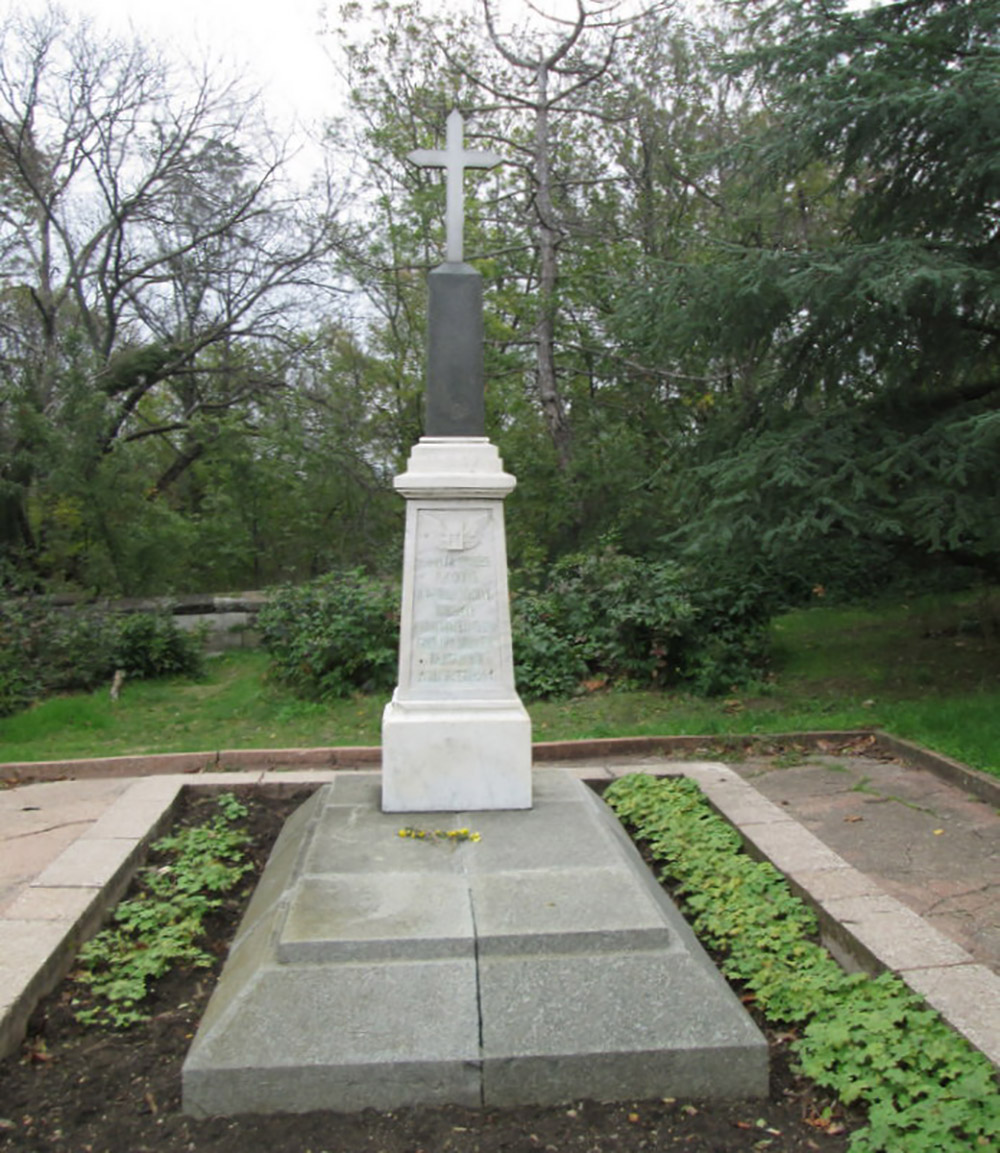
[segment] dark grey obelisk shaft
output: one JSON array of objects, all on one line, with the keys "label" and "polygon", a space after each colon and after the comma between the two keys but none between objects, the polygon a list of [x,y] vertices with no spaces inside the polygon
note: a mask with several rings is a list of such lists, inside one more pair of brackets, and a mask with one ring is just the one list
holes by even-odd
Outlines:
[{"label": "dark grey obelisk shaft", "polygon": [[481,277],[469,264],[448,262],[434,269],[429,275],[428,351],[425,432],[429,436],[481,437],[485,435],[484,371],[483,356],[483,294]]},{"label": "dark grey obelisk shaft", "polygon": [[490,152],[464,149],[462,117],[456,108],[448,117],[445,150],[417,149],[408,156],[417,165],[444,168],[447,174],[446,219],[446,262],[429,273],[428,351],[425,432],[428,437],[485,437],[482,292],[481,276],[463,260],[463,232],[464,216],[463,175],[466,168],[491,168],[500,162],[500,156]]}]

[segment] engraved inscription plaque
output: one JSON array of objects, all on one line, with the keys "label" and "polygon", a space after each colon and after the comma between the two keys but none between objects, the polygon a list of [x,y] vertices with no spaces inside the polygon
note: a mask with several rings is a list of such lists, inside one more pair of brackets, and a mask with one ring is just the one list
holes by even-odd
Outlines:
[{"label": "engraved inscription plaque", "polygon": [[496,510],[491,508],[417,509],[413,622],[410,676],[410,687],[437,695],[437,689],[476,689],[478,693],[502,688],[505,664],[502,651],[495,546],[497,530]]}]

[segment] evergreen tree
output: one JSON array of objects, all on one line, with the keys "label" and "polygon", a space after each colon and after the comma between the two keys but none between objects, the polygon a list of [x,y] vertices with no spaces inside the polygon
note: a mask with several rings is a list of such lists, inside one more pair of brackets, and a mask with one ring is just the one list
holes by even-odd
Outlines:
[{"label": "evergreen tree", "polygon": [[744,49],[727,57],[723,73],[756,95],[756,127],[720,158],[739,172],[739,185],[713,221],[711,237],[696,251],[661,269],[649,291],[624,293],[620,328],[649,359],[687,348],[696,366],[715,365],[719,382],[706,397],[706,418],[665,488],[683,539],[715,556],[719,546],[783,571],[799,593],[837,573],[846,586],[875,583],[901,559],[924,567],[933,553],[995,575],[1000,571],[1000,494],[995,483],[1000,446],[1000,152],[999,1],[904,0],[857,13],[838,0],[774,0],[745,6]]}]

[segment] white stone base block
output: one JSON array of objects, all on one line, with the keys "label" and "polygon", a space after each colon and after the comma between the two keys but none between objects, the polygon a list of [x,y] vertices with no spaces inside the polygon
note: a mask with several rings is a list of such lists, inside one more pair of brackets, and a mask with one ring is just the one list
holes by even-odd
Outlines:
[{"label": "white stone base block", "polygon": [[492,702],[480,707],[469,701],[448,709],[435,704],[404,704],[394,700],[386,708],[383,719],[382,740],[382,809],[386,812],[444,812],[529,809],[532,803],[531,770],[531,724],[526,712],[518,700],[499,707]]}]

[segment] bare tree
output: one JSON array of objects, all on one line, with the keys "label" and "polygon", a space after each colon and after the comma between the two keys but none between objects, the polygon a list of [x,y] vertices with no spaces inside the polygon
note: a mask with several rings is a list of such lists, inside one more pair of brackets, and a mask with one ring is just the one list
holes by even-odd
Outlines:
[{"label": "bare tree", "polygon": [[[7,390],[18,389],[17,402],[0,394],[0,434],[9,460],[31,458],[31,446],[13,413],[20,405],[56,426],[67,413],[67,376],[83,377],[93,400],[92,468],[119,443],[154,436],[171,450],[155,493],[170,485],[203,450],[212,425],[198,418],[247,404],[254,391],[276,382],[233,374],[234,351],[243,340],[290,345],[294,327],[323,285],[321,270],[334,242],[331,204],[319,212],[282,186],[284,148],[268,135],[255,100],[206,73],[182,75],[142,44],[101,35],[52,6],[39,16],[12,15],[0,29],[0,347]],[[0,500],[24,501],[25,467],[18,476],[0,474]],[[25,545],[26,522],[8,512],[0,527],[18,525]]]},{"label": "bare tree", "polygon": [[490,42],[507,64],[527,78],[527,92],[518,92],[511,86],[497,86],[479,75],[475,81],[500,101],[515,102],[534,119],[528,165],[534,184],[533,200],[539,261],[536,377],[540,404],[561,465],[565,468],[571,456],[571,426],[559,385],[556,363],[555,328],[555,295],[562,228],[556,212],[553,191],[552,153],[553,149],[552,116],[576,102],[580,92],[605,74],[614,56],[618,30],[612,30],[599,57],[590,61],[575,53],[595,15],[581,0],[577,0],[577,16],[546,43],[541,38],[516,46],[498,32],[492,0],[483,0],[483,10]]},{"label": "bare tree", "polygon": [[506,66],[491,75],[482,67],[469,69],[455,53],[448,53],[452,64],[480,94],[485,94],[492,111],[507,109],[529,125],[527,137],[518,133],[497,141],[520,158],[530,184],[531,232],[537,255],[537,314],[534,327],[536,385],[539,403],[561,467],[566,469],[572,456],[572,423],[559,378],[557,358],[557,289],[560,273],[560,251],[574,228],[567,216],[567,191],[578,179],[557,173],[556,156],[564,133],[556,126],[559,121],[602,123],[621,118],[602,98],[601,83],[613,79],[610,74],[621,40],[639,19],[670,6],[653,0],[639,14],[621,15],[622,0],[576,0],[576,13],[568,20],[550,16],[530,2],[528,6],[543,22],[544,28],[522,32],[502,30],[495,0],[481,0],[488,44]]}]

